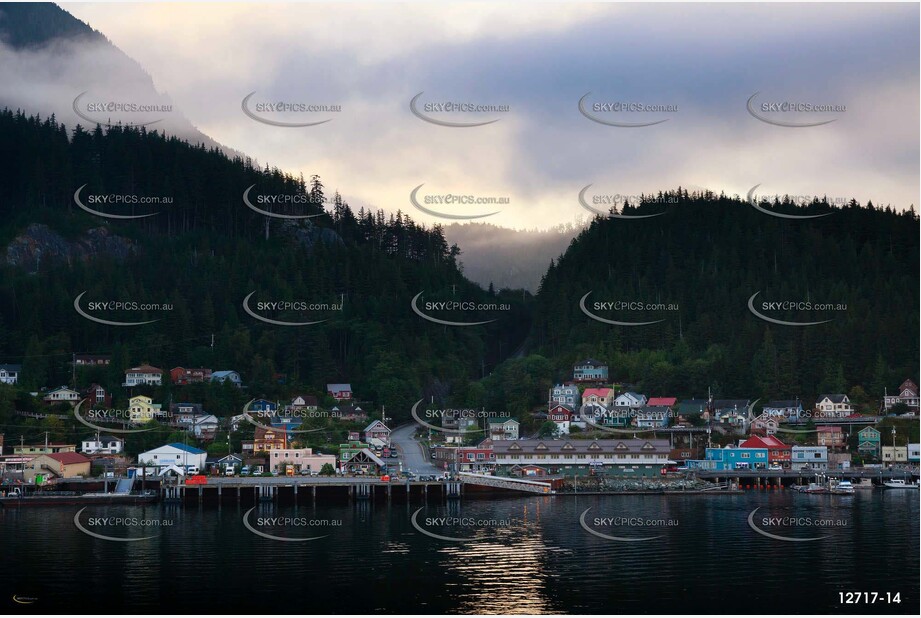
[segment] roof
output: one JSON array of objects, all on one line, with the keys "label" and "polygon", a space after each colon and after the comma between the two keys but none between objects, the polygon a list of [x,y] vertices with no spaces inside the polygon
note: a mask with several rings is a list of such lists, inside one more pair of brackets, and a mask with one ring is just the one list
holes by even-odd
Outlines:
[{"label": "roof", "polygon": [[373,429],[379,429],[381,428],[389,432],[390,430],[382,421],[378,420],[374,420],[362,431],[367,432]]},{"label": "roof", "polygon": [[327,385],[327,392],[351,391],[351,387],[349,383],[331,383]]},{"label": "roof", "polygon": [[590,358],[583,361],[575,363],[575,366],[582,366],[603,367],[607,367],[606,363],[601,362],[595,359]]},{"label": "roof", "polygon": [[592,395],[603,398],[608,397],[611,393],[613,389],[609,388],[588,388],[582,394],[583,398],[592,396]]},{"label": "roof", "polygon": [[827,398],[833,403],[843,403],[846,396],[845,394],[820,394],[817,401],[821,401]]},{"label": "roof", "polygon": [[75,452],[66,452],[62,453],[55,453],[44,455],[44,456],[52,459],[62,464],[67,465],[81,463],[89,463],[91,460],[83,455]]},{"label": "roof", "polygon": [[682,400],[679,406],[679,411],[684,414],[692,412],[702,412],[706,410],[708,402],[704,399],[689,399],[685,400]]},{"label": "roof", "polygon": [[158,373],[162,374],[164,372],[160,369],[147,364],[145,364],[140,366],[131,368],[125,372],[128,373]]},{"label": "roof", "polygon": [[638,400],[644,398],[645,396],[632,391],[627,391],[618,396],[629,396]]},{"label": "roof", "polygon": [[233,374],[237,374],[238,372],[231,370],[221,370],[212,372],[212,379],[215,378],[227,377]]},{"label": "roof", "polygon": [[504,424],[510,422],[517,424],[519,424],[518,421],[510,417],[497,417],[489,420],[489,425],[497,425]]},{"label": "roof", "polygon": [[667,455],[670,451],[669,439],[642,439],[625,439],[571,440],[567,439],[545,440],[541,439],[513,440],[493,440],[493,451],[498,454],[521,452],[532,453],[581,453],[614,454],[626,451],[639,452],[652,450],[657,453]]},{"label": "roof", "polygon": [[172,447],[186,452],[192,454],[204,454],[206,451],[181,443],[171,443],[165,446]]},{"label": "roof", "polygon": [[757,448],[780,449],[788,449],[792,448],[773,436],[766,436],[762,437],[758,436],[753,436],[746,440],[740,444],[740,448]]},{"label": "roof", "polygon": [[9,372],[20,372],[22,368],[22,364],[0,364],[0,370],[5,370]]},{"label": "roof", "polygon": [[[98,437],[100,442],[106,442],[117,441],[122,442],[125,440],[119,437],[108,435],[103,434]],[[96,441],[96,436],[92,435],[83,441]]]},{"label": "roof", "polygon": [[664,406],[669,407],[674,406],[677,402],[677,397],[653,397],[648,399],[647,405],[652,406]]}]

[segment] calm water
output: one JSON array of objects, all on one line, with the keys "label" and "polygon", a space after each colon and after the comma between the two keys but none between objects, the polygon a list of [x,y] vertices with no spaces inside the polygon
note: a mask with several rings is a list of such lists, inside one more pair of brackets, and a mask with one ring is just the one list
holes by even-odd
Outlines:
[{"label": "calm water", "polygon": [[[93,613],[127,612],[262,613],[652,613],[919,613],[919,499],[918,492],[865,490],[852,497],[751,493],[739,496],[528,497],[454,502],[368,503],[291,507],[258,506],[247,519],[256,531],[289,538],[327,536],[308,542],[285,542],[263,538],[247,530],[242,519],[251,506],[208,506],[88,507],[78,518],[85,529],[111,537],[154,536],[137,542],[106,541],[81,533],[72,522],[80,506],[0,511],[0,580],[8,613],[40,612]],[[841,591],[900,593],[901,604],[840,605]],[[169,527],[114,526],[91,520],[102,516],[172,521]],[[757,534],[747,520],[756,507],[755,526],[780,537],[826,537],[816,541],[782,541]],[[581,514],[591,506],[585,522],[596,531],[621,538],[656,538],[646,541],[614,541],[592,535],[579,524]],[[774,526],[763,517],[807,517],[814,525]],[[640,517],[645,525],[611,525],[595,518]],[[418,508],[417,524],[430,533],[467,540],[451,541],[429,537],[412,526],[411,517]],[[270,517],[302,518],[293,524],[258,520]],[[35,600],[30,605],[14,604],[12,596]],[[459,518],[459,523],[439,524],[438,517]]]}]

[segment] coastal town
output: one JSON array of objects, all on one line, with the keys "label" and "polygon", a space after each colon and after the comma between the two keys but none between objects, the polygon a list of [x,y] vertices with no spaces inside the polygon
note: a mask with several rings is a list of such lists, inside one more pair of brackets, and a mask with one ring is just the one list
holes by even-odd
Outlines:
[{"label": "coastal town", "polygon": [[[426,421],[411,426],[403,441],[395,440],[393,420],[383,410],[367,411],[348,383],[326,383],[325,393],[298,393],[283,401],[253,397],[235,414],[220,415],[209,412],[201,401],[157,402],[151,395],[166,382],[179,394],[192,385],[246,390],[242,377],[237,371],[179,367],[166,371],[145,363],[127,368],[118,394],[92,381],[81,388],[62,386],[29,393],[39,404],[17,414],[24,420],[52,422],[52,426],[87,427],[80,440],[55,440],[47,430],[41,442],[0,435],[0,471],[5,489],[20,486],[49,489],[70,478],[169,478],[185,484],[206,477],[362,477],[401,480],[446,481],[460,474],[553,481],[583,478],[582,483],[612,479],[696,478],[714,473],[821,473],[862,469],[898,470],[916,474],[919,463],[917,423],[919,405],[918,384],[907,378],[893,394],[883,393],[876,414],[862,413],[846,393],[820,393],[806,405],[797,397],[760,402],[744,398],[681,398],[661,393],[647,395],[611,380],[607,364],[590,358],[573,365],[571,377],[549,388],[546,406],[531,413],[527,423],[502,412],[426,405]],[[74,355],[74,375],[84,368],[107,368],[110,360],[104,355]],[[3,363],[0,367],[0,388],[16,388],[22,367]],[[113,405],[113,399],[127,399],[124,407]],[[406,454],[419,453],[411,464]]]}]

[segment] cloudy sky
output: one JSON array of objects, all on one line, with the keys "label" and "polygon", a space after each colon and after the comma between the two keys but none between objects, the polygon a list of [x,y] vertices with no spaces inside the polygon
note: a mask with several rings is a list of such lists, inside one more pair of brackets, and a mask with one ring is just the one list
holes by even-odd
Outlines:
[{"label": "cloudy sky", "polygon": [[[413,206],[409,193],[420,184],[416,202],[429,210],[463,216],[500,212],[482,220],[513,227],[545,227],[591,215],[578,203],[579,190],[591,183],[587,196],[626,195],[684,186],[744,195],[758,183],[758,194],[826,195],[906,208],[919,202],[919,7],[915,4],[769,5],[379,4],[67,4],[61,6],[103,33],[149,72],[155,84],[193,124],[220,142],[288,172],[320,175],[329,189],[339,189],[351,204],[403,210],[421,222],[438,220]],[[508,198],[507,205],[436,205],[432,197],[444,194]],[[342,106],[338,112],[256,112],[266,102]],[[425,106],[445,101],[497,106],[499,111],[444,113]],[[769,104],[785,102],[838,106],[829,112],[773,112]],[[309,127],[278,127],[244,115],[240,101],[253,91],[248,109],[273,122],[331,122]],[[666,112],[607,111],[609,102],[665,106]],[[619,127],[590,120],[578,109],[581,98],[587,113],[612,123],[662,123],[641,127]],[[411,113],[410,100],[420,92],[416,110],[436,122],[428,122]],[[497,121],[472,127],[447,127],[437,122],[479,123]],[[819,126],[788,127],[770,123],[815,123],[835,120]],[[757,92],[751,107],[768,123],[750,115],[745,103]]]}]

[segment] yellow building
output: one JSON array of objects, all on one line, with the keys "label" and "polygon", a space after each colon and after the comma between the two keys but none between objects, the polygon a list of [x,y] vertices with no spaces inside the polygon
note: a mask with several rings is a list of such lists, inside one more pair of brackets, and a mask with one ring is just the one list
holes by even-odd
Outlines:
[{"label": "yellow building", "polygon": [[129,410],[131,423],[146,423],[160,415],[161,404],[153,404],[151,397],[139,395],[131,398],[129,401]]}]

